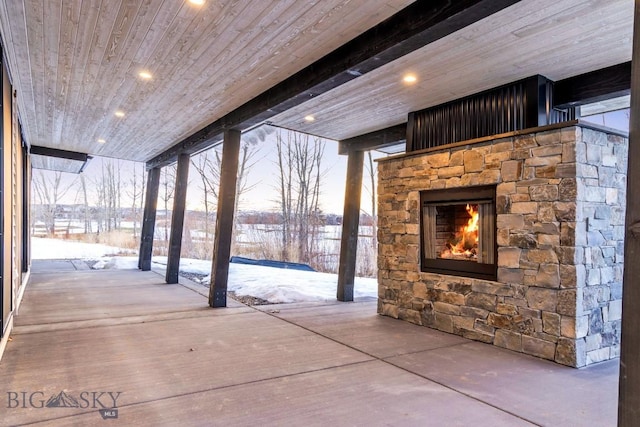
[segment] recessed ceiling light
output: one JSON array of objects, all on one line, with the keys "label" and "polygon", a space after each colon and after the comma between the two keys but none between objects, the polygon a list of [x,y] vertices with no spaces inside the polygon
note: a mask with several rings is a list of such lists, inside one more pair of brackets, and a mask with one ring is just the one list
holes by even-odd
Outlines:
[{"label": "recessed ceiling light", "polygon": [[107,140],[100,138],[96,141],[101,144],[103,144],[107,142],[105,141]]},{"label": "recessed ceiling light", "polygon": [[194,5],[199,6],[203,5],[205,2],[205,0],[188,0],[189,2],[190,3]]},{"label": "recessed ceiling light", "polygon": [[138,75],[141,79],[148,80],[152,78],[152,74],[147,71],[140,71],[138,74]]},{"label": "recessed ceiling light", "polygon": [[120,117],[120,118],[125,116],[125,113],[123,111],[119,110],[118,110],[114,112],[115,116]]},{"label": "recessed ceiling light", "polygon": [[311,115],[308,115],[304,117],[304,120],[308,122],[312,122],[315,121],[315,117]]},{"label": "recessed ceiling light", "polygon": [[408,74],[403,77],[403,82],[407,83],[408,84],[412,84],[416,82],[417,82],[417,77],[413,74]]}]

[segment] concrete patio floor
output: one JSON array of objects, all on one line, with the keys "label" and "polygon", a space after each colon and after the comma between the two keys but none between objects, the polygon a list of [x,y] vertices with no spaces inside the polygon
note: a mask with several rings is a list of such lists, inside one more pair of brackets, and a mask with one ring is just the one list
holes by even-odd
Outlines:
[{"label": "concrete patio floor", "polygon": [[[230,300],[228,309],[208,309],[204,287],[183,280],[180,285],[164,285],[163,277],[153,272],[127,271],[86,271],[71,267],[65,271],[35,266],[12,337],[0,365],[0,425],[163,425],[220,425],[453,426],[616,426],[618,366],[617,360],[578,370],[377,315],[375,301],[270,305],[251,308]],[[60,401],[67,407],[38,407],[63,390],[66,395]],[[115,397],[118,418],[103,420],[102,405],[110,408]],[[73,407],[72,397],[80,407]]]}]

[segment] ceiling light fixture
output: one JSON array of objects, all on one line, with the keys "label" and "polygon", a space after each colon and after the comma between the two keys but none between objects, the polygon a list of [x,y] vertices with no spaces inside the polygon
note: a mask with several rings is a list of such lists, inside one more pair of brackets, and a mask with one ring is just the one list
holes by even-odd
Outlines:
[{"label": "ceiling light fixture", "polygon": [[107,143],[106,142],[106,140],[102,138],[98,138],[100,139],[97,139],[97,142],[101,144]]},{"label": "ceiling light fixture", "polygon": [[315,117],[311,115],[308,115],[304,117],[304,120],[308,122],[312,122],[315,121]]},{"label": "ceiling light fixture", "polygon": [[417,82],[417,77],[413,74],[408,74],[403,77],[403,81],[408,84],[412,84]]},{"label": "ceiling light fixture", "polygon": [[190,3],[194,5],[199,6],[203,5],[205,2],[205,0],[188,0],[189,2]]},{"label": "ceiling light fixture", "polygon": [[125,116],[125,113],[124,112],[120,110],[116,110],[114,114],[118,117],[121,118]]},{"label": "ceiling light fixture", "polygon": [[140,71],[138,74],[138,76],[142,79],[146,80],[150,80],[152,78],[152,74],[147,71]]}]

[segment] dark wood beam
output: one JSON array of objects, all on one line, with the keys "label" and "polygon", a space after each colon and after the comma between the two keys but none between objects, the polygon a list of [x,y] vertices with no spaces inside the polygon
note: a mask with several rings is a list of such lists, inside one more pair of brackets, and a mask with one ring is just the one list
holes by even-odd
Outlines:
[{"label": "dark wood beam", "polygon": [[631,99],[627,183],[626,227],[625,234],[624,257],[622,325],[619,391],[618,426],[626,427],[637,426],[640,419],[640,264],[638,260],[640,256],[640,188],[637,184],[640,180],[640,1],[635,1],[634,32],[632,60],[633,66],[631,85]]},{"label": "dark wood beam", "polygon": [[46,147],[38,146],[30,146],[30,153],[33,155],[39,155],[66,159],[80,161],[85,162],[91,158],[88,154],[84,153],[77,152],[58,149]]},{"label": "dark wood beam", "polygon": [[170,239],[169,243],[167,264],[165,281],[169,284],[174,284],[178,282],[180,257],[185,215],[189,168],[190,164],[190,154],[182,153],[178,156],[178,160],[174,193],[174,200],[171,221]]},{"label": "dark wood beam", "polygon": [[563,109],[622,96],[629,95],[631,86],[631,62],[624,63],[583,74],[555,82],[554,89],[554,108]]},{"label": "dark wood beam", "polygon": [[147,162],[147,168],[172,164],[180,153],[195,153],[220,142],[224,131],[230,129],[245,131],[262,123],[282,112],[292,108],[423,47],[520,1],[516,0],[419,0],[367,31],[231,112],[208,125]]},{"label": "dark wood beam", "polygon": [[398,125],[376,131],[362,135],[339,141],[338,150],[339,154],[348,154],[352,151],[366,151],[379,149],[404,142],[406,139],[407,123],[403,123]]},{"label": "dark wood beam", "polygon": [[241,135],[240,131],[230,130],[225,132],[224,138],[220,176],[220,184],[216,222],[216,228],[209,297],[209,306],[214,307],[226,307],[226,303],[228,276],[233,229],[233,224],[235,204],[237,175],[239,159]]},{"label": "dark wood beam", "polygon": [[351,151],[348,156],[346,186],[341,241],[339,268],[338,276],[337,297],[339,301],[349,302],[354,300],[354,284],[356,268],[357,250],[359,228],[360,206],[363,173],[364,153],[361,151]]},{"label": "dark wood beam", "polygon": [[153,248],[153,244],[156,216],[156,210],[159,188],[160,174],[161,168],[154,168],[148,171],[146,192],[142,226],[138,268],[145,272],[151,270],[151,263]]}]

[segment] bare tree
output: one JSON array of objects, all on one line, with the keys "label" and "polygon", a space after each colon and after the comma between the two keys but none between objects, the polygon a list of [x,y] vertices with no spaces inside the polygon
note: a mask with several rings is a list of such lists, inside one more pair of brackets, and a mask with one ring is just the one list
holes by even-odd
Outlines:
[{"label": "bare tree", "polygon": [[282,236],[281,241],[282,247],[281,254],[282,260],[290,260],[290,255],[289,250],[292,239],[291,222],[293,218],[293,199],[292,195],[293,179],[293,160],[291,134],[287,132],[287,139],[286,144],[282,138],[282,133],[279,131],[277,135],[277,141],[276,146],[278,157],[280,208],[282,217]]},{"label": "bare tree", "polygon": [[87,187],[85,176],[81,172],[80,176],[80,180],[83,197],[84,211],[83,209],[84,223],[84,234],[92,233],[92,224],[89,205]]},{"label": "bare tree", "polygon": [[160,183],[162,190],[160,194],[160,198],[163,203],[164,213],[164,241],[168,243],[168,237],[169,227],[168,223],[169,219],[169,208],[170,202],[173,198],[175,187],[175,179],[177,171],[177,164],[173,164],[162,168],[161,175],[161,183]]},{"label": "bare tree", "polygon": [[[204,152],[192,159],[192,164],[198,173],[201,181],[201,187],[203,194],[205,213],[205,232],[207,236],[205,241],[208,242],[209,230],[209,213],[217,204],[220,181],[220,175],[222,163],[221,150],[219,146],[215,148]],[[246,192],[251,190],[256,185],[248,183],[248,176],[250,171],[259,160],[257,156],[259,152],[258,142],[261,138],[251,138],[249,134],[249,138],[243,138],[241,144],[236,184],[236,195],[234,207],[234,212],[237,212],[243,196]],[[234,214],[234,222],[233,226],[234,236],[237,236],[237,222],[238,216]]]},{"label": "bare tree", "polygon": [[122,186],[120,171],[120,160],[102,159],[101,168],[101,174],[94,179],[94,183],[96,187],[96,193],[98,200],[98,206],[100,213],[100,218],[98,222],[98,231],[111,231],[120,228],[121,220],[121,208]]},{"label": "bare tree", "polygon": [[122,220],[122,202],[123,185],[121,177],[121,170],[122,170],[120,161],[118,158],[114,177],[115,199],[116,203],[115,210],[116,225],[116,229],[120,229]]},{"label": "bare tree", "polygon": [[[210,233],[210,212],[212,212],[217,202],[220,174],[220,169],[216,166],[216,162],[212,161],[211,151],[207,150],[190,159],[192,164],[198,173],[201,181],[201,188],[203,192],[203,199],[205,214],[205,244],[208,244]],[[217,151],[214,151],[216,159],[217,157]]]},{"label": "bare tree", "polygon": [[[279,185],[280,207],[282,218],[282,255],[284,260],[290,260],[312,264],[316,262],[314,249],[319,228],[322,224],[322,216],[319,204],[319,198],[321,191],[321,182],[323,174],[321,166],[325,145],[321,139],[304,134],[288,131],[278,131],[276,146],[278,157],[277,161],[279,177]],[[295,247],[295,254],[290,253]],[[286,140],[282,135],[286,132]]]},{"label": "bare tree", "polygon": [[372,242],[372,247],[375,251],[377,248],[377,208],[376,189],[377,171],[373,159],[372,152],[368,150],[367,155],[368,163],[366,167],[370,181],[370,188],[369,190],[371,203],[372,235],[371,244]]},{"label": "bare tree", "polygon": [[[256,158],[259,151],[257,144],[258,143],[243,139],[241,145],[236,185],[236,194],[234,206],[234,219],[233,228],[234,242],[236,241],[238,233],[238,217],[237,213],[239,209],[240,204],[243,200],[243,195],[255,187],[255,184],[249,184],[248,179],[248,175],[250,171],[256,164],[260,160]],[[220,156],[216,156],[217,160],[219,160],[219,164],[221,167],[221,160]]]},{"label": "bare tree", "polygon": [[133,234],[134,240],[137,236],[137,227],[140,210],[141,212],[142,207],[141,203],[144,198],[145,184],[145,172],[144,165],[140,163],[141,169],[140,173],[138,173],[138,163],[134,163],[132,175],[129,182],[131,185],[131,189],[127,193],[131,200],[131,214],[133,222]]},{"label": "bare tree", "polygon": [[363,209],[361,218],[365,219],[360,228],[369,226],[371,230],[370,235],[363,232],[358,240],[357,263],[357,274],[369,277],[375,276],[377,269],[377,210],[376,183],[377,173],[374,162],[372,151],[367,151],[367,160],[365,164],[365,168],[369,182],[363,185],[363,190],[370,195],[370,213]]}]

